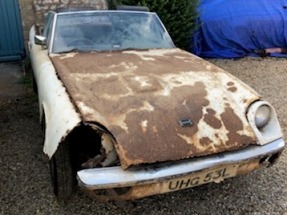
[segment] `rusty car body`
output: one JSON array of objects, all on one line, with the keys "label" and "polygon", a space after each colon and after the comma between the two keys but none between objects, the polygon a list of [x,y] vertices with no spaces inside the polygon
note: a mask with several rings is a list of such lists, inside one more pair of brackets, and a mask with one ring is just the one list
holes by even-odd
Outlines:
[{"label": "rusty car body", "polygon": [[71,195],[75,177],[79,186],[93,194],[98,190],[113,190],[117,195],[108,198],[134,199],[188,188],[212,182],[219,182],[225,179],[250,172],[265,163],[274,163],[285,147],[280,126],[274,108],[252,89],[232,75],[206,61],[175,47],[163,24],[155,13],[142,11],[103,11],[49,12],[43,31],[39,36],[34,26],[30,32],[29,49],[39,98],[40,120],[45,131],[44,152],[49,156],[54,193],[60,198],[66,199]]}]

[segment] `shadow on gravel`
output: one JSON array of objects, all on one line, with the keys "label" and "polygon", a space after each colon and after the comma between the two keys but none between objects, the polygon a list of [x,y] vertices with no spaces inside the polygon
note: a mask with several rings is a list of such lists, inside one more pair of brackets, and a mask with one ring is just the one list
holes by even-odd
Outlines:
[{"label": "shadow on gravel", "polygon": [[19,83],[23,77],[22,64],[21,62],[11,62],[7,63],[0,63],[0,97],[15,97],[19,96],[23,94],[22,89],[23,91],[23,86],[19,84]]}]

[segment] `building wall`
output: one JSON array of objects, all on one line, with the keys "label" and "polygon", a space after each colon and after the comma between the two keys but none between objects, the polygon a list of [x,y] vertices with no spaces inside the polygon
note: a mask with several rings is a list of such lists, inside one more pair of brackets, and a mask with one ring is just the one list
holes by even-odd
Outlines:
[{"label": "building wall", "polygon": [[31,26],[35,23],[35,14],[33,8],[33,0],[19,0],[20,10],[22,21],[23,30],[25,41],[27,41],[28,40],[29,30]]},{"label": "building wall", "polygon": [[97,9],[106,9],[108,8],[108,4],[106,0],[19,0],[20,9],[22,20],[23,29],[25,41],[27,41],[29,36],[29,29],[30,29],[32,25],[37,24],[35,25],[40,26],[43,24],[44,18],[46,13],[51,10],[55,10],[60,7],[83,7],[88,8],[86,7]]}]

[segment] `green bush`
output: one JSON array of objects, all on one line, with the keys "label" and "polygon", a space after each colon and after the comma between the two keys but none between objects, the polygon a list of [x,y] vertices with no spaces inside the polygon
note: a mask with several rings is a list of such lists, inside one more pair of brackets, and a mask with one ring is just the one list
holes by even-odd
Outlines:
[{"label": "green bush", "polygon": [[145,6],[149,7],[151,11],[153,11],[157,13],[167,29],[173,40],[176,46],[186,50],[190,49],[190,38],[191,34],[195,29],[195,20],[197,16],[196,9],[197,4],[199,0],[110,0],[110,7],[114,8],[118,5],[134,5]]}]

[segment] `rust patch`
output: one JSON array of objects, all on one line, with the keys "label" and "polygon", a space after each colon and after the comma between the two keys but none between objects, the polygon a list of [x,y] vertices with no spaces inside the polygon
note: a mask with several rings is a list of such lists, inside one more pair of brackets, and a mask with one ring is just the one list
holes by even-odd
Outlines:
[{"label": "rust patch", "polygon": [[253,171],[258,168],[260,167],[260,159],[255,159],[257,160],[251,160],[247,162],[240,164],[238,171],[238,173],[236,174],[241,175],[245,175],[252,171]]},{"label": "rust patch", "polygon": [[[233,112],[230,104],[233,100],[224,85],[229,79],[233,81],[233,77],[225,75],[224,71],[186,52],[176,49],[169,50],[132,51],[118,52],[88,53],[79,53],[73,56],[61,55],[50,56],[60,78],[66,87],[69,94],[79,110],[84,120],[88,122],[96,122],[106,127],[114,136],[117,141],[115,145],[123,168],[133,165],[182,159],[236,149],[249,143],[254,140],[254,133],[249,133],[250,137],[235,133],[244,127],[240,123],[245,117],[240,118]],[[214,108],[218,108],[216,94],[211,94],[213,89],[208,86],[213,83],[217,83],[216,87],[222,86],[224,93],[225,103],[222,107],[227,107],[223,114],[217,112]],[[203,126],[208,124],[214,137],[208,137],[203,134],[199,134],[199,125]],[[190,127],[182,128],[177,122],[183,119],[190,119],[194,124]],[[222,136],[221,130],[223,123],[228,131],[228,142],[221,140]],[[250,101],[258,98],[250,96]],[[201,127],[200,131],[206,129]],[[243,116],[245,112],[244,107]]]},{"label": "rust patch", "polygon": [[234,86],[234,82],[229,82],[228,81],[227,86]]},{"label": "rust patch", "polygon": [[236,92],[237,90],[237,88],[235,87],[229,87],[228,90],[232,92]]},{"label": "rust patch", "polygon": [[[194,156],[202,152],[193,144],[188,144],[175,134],[182,133],[190,137],[194,136],[198,130],[197,124],[202,117],[202,107],[207,106],[210,102],[204,98],[207,93],[204,89],[204,85],[201,83],[197,83],[193,86],[186,86],[174,89],[171,93],[171,97],[160,96],[155,99],[149,99],[151,106],[158,107],[152,112],[146,111],[136,112],[132,112],[126,116],[126,124],[129,125],[129,133],[138,135],[131,135],[126,142],[121,142],[119,149],[120,154],[125,154],[127,157],[121,161],[124,166],[129,166],[137,160],[143,160],[148,163],[161,161],[182,159],[182,158]],[[183,128],[178,125],[178,120],[182,118],[192,118],[194,126],[186,128]],[[187,99],[186,105],[180,106],[176,103],[170,103],[170,98],[178,97],[180,101]],[[142,128],[140,124],[141,120],[145,120],[149,126],[148,126],[143,134],[141,134]],[[128,101],[123,100],[123,104]],[[145,141],[141,141],[144,137]],[[198,101],[193,103],[192,101]],[[156,131],[152,128],[156,128]],[[129,159],[127,163],[127,158]]]},{"label": "rust patch", "polygon": [[226,107],[225,112],[221,115],[224,125],[229,132],[228,135],[228,140],[225,145],[225,150],[228,150],[229,147],[235,148],[239,148],[243,146],[246,146],[250,144],[256,144],[256,138],[253,136],[249,135],[242,135],[238,133],[244,129],[245,129],[251,133],[252,133],[251,128],[249,127],[244,127],[242,120],[238,117],[230,107]]},{"label": "rust patch", "polygon": [[216,129],[217,129],[221,128],[222,124],[220,120],[215,116],[216,112],[212,109],[207,109],[207,114],[204,115],[204,120],[207,124]]},{"label": "rust patch", "polygon": [[232,92],[236,92],[237,91],[237,87],[236,87],[234,82],[231,81],[227,83],[228,89],[228,90]]},{"label": "rust patch", "polygon": [[206,137],[200,139],[200,143],[203,147],[204,146],[208,147],[212,145],[212,140],[210,138]]},{"label": "rust patch", "polygon": [[[224,124],[228,131],[232,131],[235,132],[239,131],[243,129],[243,125],[242,122],[230,107],[226,107],[225,110],[225,111],[221,116],[224,122]],[[229,119],[229,120],[226,119],[230,118]]]},{"label": "rust patch", "polygon": [[249,101],[247,99],[243,99],[243,103],[248,104]]}]

